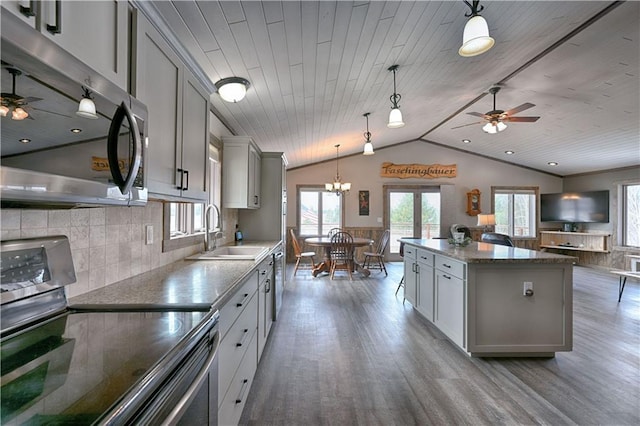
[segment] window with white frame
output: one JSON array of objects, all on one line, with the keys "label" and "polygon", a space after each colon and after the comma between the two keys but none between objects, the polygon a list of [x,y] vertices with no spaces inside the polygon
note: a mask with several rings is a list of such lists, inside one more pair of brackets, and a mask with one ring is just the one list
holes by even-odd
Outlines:
[{"label": "window with white frame", "polygon": [[513,237],[524,238],[537,238],[537,213],[538,187],[492,187],[492,201],[493,209],[496,219],[495,232],[502,233]]},{"label": "window with white frame", "polygon": [[622,245],[632,247],[640,247],[640,183],[621,184],[621,227]]},{"label": "window with white frame", "polygon": [[326,191],[324,187],[317,187],[298,187],[298,231],[300,236],[319,236],[326,235],[331,228],[342,228],[342,196],[338,196],[334,193]]}]

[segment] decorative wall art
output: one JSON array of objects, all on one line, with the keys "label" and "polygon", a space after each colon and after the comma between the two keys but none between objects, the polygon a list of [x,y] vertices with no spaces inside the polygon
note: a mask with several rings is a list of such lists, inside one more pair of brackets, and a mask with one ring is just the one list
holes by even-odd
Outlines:
[{"label": "decorative wall art", "polygon": [[359,205],[359,215],[362,216],[368,216],[369,214],[369,198],[370,194],[368,190],[361,190],[363,191],[359,191],[359,197],[358,195]]}]

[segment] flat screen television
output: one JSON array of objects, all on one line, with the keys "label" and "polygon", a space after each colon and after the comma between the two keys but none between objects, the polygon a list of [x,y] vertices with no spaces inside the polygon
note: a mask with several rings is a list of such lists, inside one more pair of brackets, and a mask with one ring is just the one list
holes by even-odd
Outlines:
[{"label": "flat screen television", "polygon": [[609,190],[602,190],[600,191],[576,192],[553,193],[540,195],[541,222],[559,222],[582,223],[609,223]]}]

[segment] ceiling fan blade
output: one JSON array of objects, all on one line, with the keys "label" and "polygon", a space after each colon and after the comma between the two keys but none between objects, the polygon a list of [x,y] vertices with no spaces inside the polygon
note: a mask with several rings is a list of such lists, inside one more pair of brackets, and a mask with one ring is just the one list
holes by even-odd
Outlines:
[{"label": "ceiling fan blade", "polygon": [[34,97],[25,97],[27,98],[23,98],[23,102],[26,103],[31,103],[36,102],[42,100],[42,98]]},{"label": "ceiling fan blade", "polygon": [[504,112],[505,115],[509,115],[510,116],[535,106],[535,104],[529,103],[525,103],[521,105]]},{"label": "ceiling fan blade", "polygon": [[478,121],[480,122],[469,123],[464,125],[458,126],[452,128],[450,129],[455,129],[469,126],[474,125],[480,124],[484,122],[485,121]]},{"label": "ceiling fan blade", "polygon": [[535,117],[531,116],[529,117],[506,117],[502,120],[504,121],[515,122],[535,122],[541,117]]},{"label": "ceiling fan blade", "polygon": [[486,115],[481,113],[475,112],[467,112],[468,115],[476,116],[478,117],[485,118],[486,120],[487,116]]},{"label": "ceiling fan blade", "polygon": [[68,118],[75,118],[64,114],[52,111],[34,107],[31,106],[30,109],[56,115]]}]

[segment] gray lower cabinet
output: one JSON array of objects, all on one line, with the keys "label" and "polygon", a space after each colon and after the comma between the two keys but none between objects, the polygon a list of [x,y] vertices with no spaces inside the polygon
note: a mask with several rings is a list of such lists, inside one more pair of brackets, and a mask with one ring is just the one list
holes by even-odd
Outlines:
[{"label": "gray lower cabinet", "polygon": [[466,348],[465,333],[465,328],[466,306],[465,302],[466,288],[465,274],[466,268],[466,264],[441,255],[435,255],[434,284],[434,324],[457,345],[463,348]]},{"label": "gray lower cabinet", "polygon": [[417,248],[409,245],[405,245],[404,250],[404,298],[408,301],[415,307],[417,303]]},{"label": "gray lower cabinet", "polygon": [[274,263],[273,256],[270,256],[261,263],[258,268],[259,276],[258,299],[258,361],[260,360],[263,350],[270,332],[273,321],[273,309],[274,301],[271,293],[274,287],[273,278],[273,273]]},{"label": "gray lower cabinet", "polygon": [[434,320],[434,266],[434,255],[426,250],[417,249],[417,266],[418,270],[417,281],[417,303],[415,306],[418,311],[426,318],[433,322]]}]

